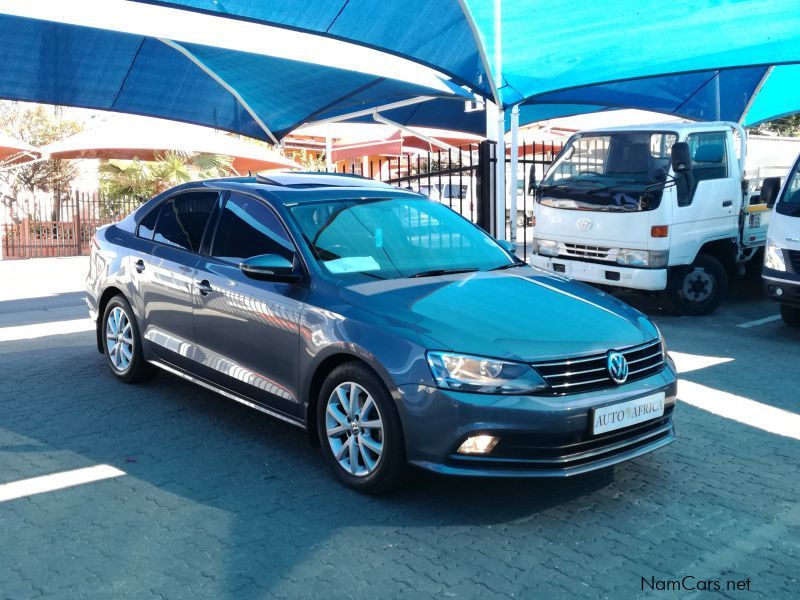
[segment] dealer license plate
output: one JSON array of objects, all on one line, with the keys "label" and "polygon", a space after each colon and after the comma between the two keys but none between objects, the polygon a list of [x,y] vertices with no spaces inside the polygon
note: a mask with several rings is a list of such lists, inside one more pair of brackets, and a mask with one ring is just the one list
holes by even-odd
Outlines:
[{"label": "dealer license plate", "polygon": [[592,413],[593,424],[592,429],[592,434],[598,434],[623,428],[663,416],[664,412],[665,392],[660,392],[632,400],[594,409]]}]

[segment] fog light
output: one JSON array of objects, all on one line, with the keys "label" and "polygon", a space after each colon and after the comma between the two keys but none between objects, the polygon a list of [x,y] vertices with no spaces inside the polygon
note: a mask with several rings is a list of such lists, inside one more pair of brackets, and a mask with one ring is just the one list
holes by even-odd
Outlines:
[{"label": "fog light", "polygon": [[476,435],[468,438],[462,443],[458,450],[458,453],[463,454],[486,454],[491,452],[499,440],[499,438],[491,435]]},{"label": "fog light", "polygon": [[777,287],[775,291],[775,292],[777,296],[781,296],[783,295],[783,291],[781,287]]}]

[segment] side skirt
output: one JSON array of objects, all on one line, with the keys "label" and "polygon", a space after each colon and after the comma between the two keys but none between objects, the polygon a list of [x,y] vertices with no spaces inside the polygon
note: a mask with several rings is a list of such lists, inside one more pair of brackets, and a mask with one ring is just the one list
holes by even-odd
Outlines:
[{"label": "side skirt", "polygon": [[239,403],[302,429],[306,429],[305,424],[280,413],[260,405],[212,384],[159,361],[155,360],[148,360],[149,363],[179,377],[224,396]]}]

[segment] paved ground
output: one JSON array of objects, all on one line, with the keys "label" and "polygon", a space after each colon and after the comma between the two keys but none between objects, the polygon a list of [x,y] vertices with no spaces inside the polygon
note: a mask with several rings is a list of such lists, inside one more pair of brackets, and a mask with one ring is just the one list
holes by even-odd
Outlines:
[{"label": "paved ground", "polygon": [[[338,486],[300,431],[165,374],[144,385],[126,386],[113,381],[94,345],[80,294],[83,258],[0,263],[0,484],[96,465],[112,465],[127,475],[0,502],[0,599],[57,598],[366,598],[441,598],[704,597],[705,591],[674,591],[674,579],[696,586],[703,580],[718,580],[723,598],[800,598],[800,501],[798,401],[800,334],[775,321],[739,327],[778,314],[775,305],[761,299],[757,285],[746,284],[714,317],[683,318],[666,315],[653,302],[632,299],[656,318],[685,373],[676,419],[680,440],[663,450],[601,473],[563,481],[480,481],[419,475],[399,494],[376,498],[363,497]],[[727,580],[740,580],[750,591],[726,592]]]}]

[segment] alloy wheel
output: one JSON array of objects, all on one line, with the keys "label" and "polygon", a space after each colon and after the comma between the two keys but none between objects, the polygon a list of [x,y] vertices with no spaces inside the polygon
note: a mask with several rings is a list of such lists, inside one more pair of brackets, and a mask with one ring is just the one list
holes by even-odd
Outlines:
[{"label": "alloy wheel", "polygon": [[130,319],[121,307],[116,306],[109,313],[106,322],[106,346],[109,359],[114,369],[121,372],[129,368],[133,357],[133,337]]},{"label": "alloy wheel", "polygon": [[335,459],[346,472],[357,477],[364,477],[370,475],[376,469],[384,451],[384,426],[380,411],[371,394],[359,384],[352,382],[343,382],[334,389],[327,401],[325,425],[327,439]]}]

